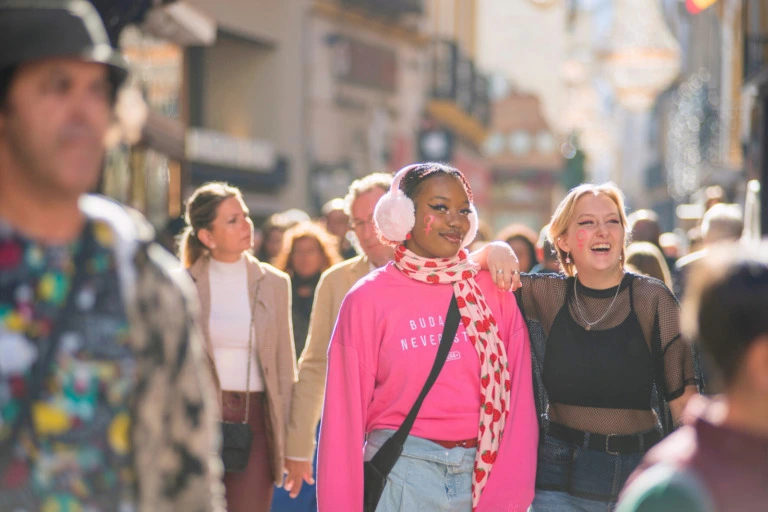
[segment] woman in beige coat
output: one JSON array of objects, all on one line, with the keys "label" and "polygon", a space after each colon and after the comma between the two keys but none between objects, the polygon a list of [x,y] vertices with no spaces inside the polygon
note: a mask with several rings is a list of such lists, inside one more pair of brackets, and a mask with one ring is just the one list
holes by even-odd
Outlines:
[{"label": "woman in beige coat", "polygon": [[205,337],[207,355],[221,392],[222,417],[225,421],[242,422],[248,408],[248,421],[254,434],[249,462],[245,471],[224,474],[228,511],[269,511],[274,484],[282,484],[285,433],[290,406],[292,386],[297,376],[292,336],[290,280],[287,275],[251,256],[250,249],[253,243],[253,225],[239,190],[224,183],[214,182],[199,187],[188,200],[186,215],[187,226],[180,239],[180,258],[196,284],[201,306],[201,323]]}]

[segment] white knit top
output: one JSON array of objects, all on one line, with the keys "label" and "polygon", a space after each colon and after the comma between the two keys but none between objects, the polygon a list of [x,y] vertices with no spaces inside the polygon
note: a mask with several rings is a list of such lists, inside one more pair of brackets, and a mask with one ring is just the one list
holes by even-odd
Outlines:
[{"label": "white knit top", "polygon": [[[211,308],[209,322],[209,328],[215,363],[223,391],[245,391],[248,357],[249,330],[251,323],[251,310],[247,285],[248,281],[245,256],[235,263],[225,263],[211,259],[209,270]],[[252,351],[253,355],[250,377],[250,392],[264,391],[263,375],[258,361],[257,340],[254,336]]]}]

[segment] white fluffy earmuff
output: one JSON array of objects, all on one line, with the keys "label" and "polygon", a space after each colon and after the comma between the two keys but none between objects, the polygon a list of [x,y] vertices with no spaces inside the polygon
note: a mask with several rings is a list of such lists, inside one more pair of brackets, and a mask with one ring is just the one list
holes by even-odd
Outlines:
[{"label": "white fluffy earmuff", "polygon": [[407,173],[421,164],[412,164],[401,169],[395,175],[389,191],[380,198],[375,207],[374,214],[374,221],[377,229],[383,238],[391,242],[398,243],[404,241],[415,225],[415,206],[413,202],[400,188],[400,182]]},{"label": "white fluffy earmuff", "polygon": [[[395,175],[389,191],[378,200],[374,212],[374,221],[377,229],[384,239],[394,243],[399,243],[405,240],[415,225],[415,206],[413,202],[400,188],[400,183],[405,175],[410,171],[425,164],[418,163],[407,166],[399,170]],[[470,225],[469,229],[462,242],[461,248],[468,246],[474,239],[478,230],[478,216],[475,207],[471,203],[468,218]]]}]

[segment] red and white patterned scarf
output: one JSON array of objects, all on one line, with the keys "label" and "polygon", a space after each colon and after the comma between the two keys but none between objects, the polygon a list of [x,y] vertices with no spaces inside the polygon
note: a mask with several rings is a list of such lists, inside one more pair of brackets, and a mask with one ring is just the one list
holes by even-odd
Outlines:
[{"label": "red and white patterned scarf", "polygon": [[452,283],[462,322],[466,330],[468,338],[475,348],[479,356],[482,405],[478,433],[478,446],[472,482],[472,493],[473,511],[477,506],[482,490],[487,482],[498,452],[501,436],[508,413],[511,381],[507,361],[506,349],[500,337],[496,321],[474,277],[478,271],[476,265],[468,259],[468,253],[464,248],[453,258],[431,259],[418,256],[401,244],[396,248],[394,265],[405,275],[415,280],[433,284]]}]

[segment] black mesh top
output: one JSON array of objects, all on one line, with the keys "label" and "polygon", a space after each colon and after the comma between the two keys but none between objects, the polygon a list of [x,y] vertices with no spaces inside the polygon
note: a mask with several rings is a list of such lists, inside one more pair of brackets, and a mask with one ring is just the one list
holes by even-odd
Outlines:
[{"label": "black mesh top", "polygon": [[[556,274],[522,274],[523,285],[516,293],[530,333],[536,405],[541,427],[546,429],[551,421],[584,431],[606,434],[628,434],[659,428],[665,436],[674,429],[668,403],[683,394],[685,386],[698,384],[698,369],[692,348],[681,339],[679,325],[679,305],[674,296],[661,281],[627,272],[618,289],[594,290],[578,285],[578,310],[574,298],[574,278]],[[616,334],[615,343],[628,343],[622,334],[627,329],[619,329],[630,316],[630,302],[633,304],[635,316],[642,332],[642,338],[651,357],[652,375],[649,390],[651,396],[642,402],[651,406],[638,410],[637,388],[621,407],[592,406],[550,402],[544,379],[546,351],[549,336],[556,318],[561,309],[570,317],[568,322],[559,322],[557,332],[567,333],[568,338],[605,343],[606,334]],[[609,389],[618,374],[613,371],[601,371],[597,368],[582,379],[574,379],[573,385],[584,397],[584,388],[589,385],[593,390],[602,385]],[[603,368],[610,368],[611,358],[605,358],[600,362]],[[559,376],[548,375],[547,380],[551,382]],[[615,406],[619,398],[612,396],[611,403]],[[584,318],[591,322],[599,321],[589,327]],[[640,358],[638,365],[648,365]],[[615,364],[626,364],[625,360]],[[630,301],[630,291],[634,300]]]}]

